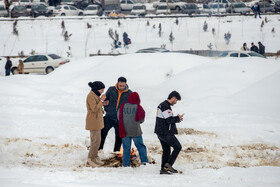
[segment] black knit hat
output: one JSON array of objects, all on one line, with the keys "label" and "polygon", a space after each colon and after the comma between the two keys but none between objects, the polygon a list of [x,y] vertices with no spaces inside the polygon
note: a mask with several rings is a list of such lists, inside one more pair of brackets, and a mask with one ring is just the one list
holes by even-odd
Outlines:
[{"label": "black knit hat", "polygon": [[94,93],[98,96],[102,95],[98,92],[98,90],[106,88],[105,87],[104,83],[100,82],[102,81],[95,81],[93,82],[89,82],[88,84],[91,88]]}]

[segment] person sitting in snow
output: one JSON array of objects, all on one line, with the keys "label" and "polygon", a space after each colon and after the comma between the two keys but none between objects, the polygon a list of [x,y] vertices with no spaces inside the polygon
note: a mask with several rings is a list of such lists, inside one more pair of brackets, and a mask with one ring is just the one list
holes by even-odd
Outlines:
[{"label": "person sitting in snow", "polygon": [[139,152],[139,155],[141,160],[141,164],[144,165],[148,162],[147,151],[146,147],[143,142],[142,134],[142,130],[141,129],[140,124],[144,122],[145,116],[145,112],[141,105],[140,104],[140,98],[137,92],[132,92],[129,96],[127,103],[123,103],[120,108],[118,112],[119,126],[119,134],[121,139],[122,137],[123,153],[123,166],[126,167],[130,166],[131,141],[134,140],[133,141]]},{"label": "person sitting in snow", "polygon": [[91,87],[91,90],[87,97],[86,104],[87,108],[86,125],[86,130],[90,130],[90,150],[88,156],[87,165],[90,166],[95,167],[104,165],[104,161],[103,163],[98,157],[98,149],[100,145],[101,139],[101,131],[104,127],[103,115],[103,111],[102,106],[108,105],[108,101],[105,101],[106,96],[104,95],[105,94],[101,95],[103,93],[105,86],[102,82],[98,81],[94,81],[96,82],[91,82],[87,84]]}]

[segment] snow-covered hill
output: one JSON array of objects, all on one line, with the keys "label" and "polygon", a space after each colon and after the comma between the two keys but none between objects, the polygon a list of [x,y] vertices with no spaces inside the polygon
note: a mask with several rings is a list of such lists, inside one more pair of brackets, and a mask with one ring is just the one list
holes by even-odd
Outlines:
[{"label": "snow-covered hill", "polygon": [[[227,58],[219,59],[214,59],[185,54],[167,53],[165,54],[131,54],[114,57],[95,57],[73,60],[48,75],[16,75],[8,77],[0,76],[0,186],[125,186],[279,186],[280,162],[280,99],[280,89],[279,85],[280,77],[280,61],[273,59],[250,58],[249,60]],[[143,106],[147,114],[145,122],[142,126],[144,141],[148,149],[148,154],[155,159],[156,164],[132,168],[86,168],[85,164],[88,152],[86,148],[89,138],[89,132],[84,129],[86,111],[85,100],[90,89],[87,84],[90,81],[100,80],[104,82],[107,88],[115,84],[119,76],[125,76],[131,89],[139,92]],[[178,125],[179,131],[178,137],[183,147],[174,167],[183,171],[183,175],[163,176],[159,175],[161,156],[161,146],[156,136],[153,132],[157,105],[165,99],[169,93],[174,90],[180,91],[183,100],[173,107],[174,113],[185,113],[184,121]],[[104,149],[100,154],[102,158],[107,158],[113,149],[114,135],[110,130]]]}]

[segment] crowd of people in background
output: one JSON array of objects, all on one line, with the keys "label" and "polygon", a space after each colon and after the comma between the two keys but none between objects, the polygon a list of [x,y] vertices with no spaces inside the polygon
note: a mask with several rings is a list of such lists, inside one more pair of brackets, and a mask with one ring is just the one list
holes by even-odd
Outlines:
[{"label": "crowd of people in background", "polygon": [[241,48],[242,51],[253,51],[262,55],[265,56],[265,46],[260,42],[258,42],[259,47],[257,47],[252,41],[251,46],[250,50],[247,46],[247,43],[243,43],[243,46]]}]

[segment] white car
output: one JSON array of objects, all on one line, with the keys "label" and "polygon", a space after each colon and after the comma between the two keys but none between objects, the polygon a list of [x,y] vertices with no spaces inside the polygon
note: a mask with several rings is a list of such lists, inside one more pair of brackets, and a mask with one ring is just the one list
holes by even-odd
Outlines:
[{"label": "white car", "polygon": [[54,15],[65,16],[81,16],[83,15],[83,11],[71,5],[59,5],[61,6],[57,6],[54,10],[53,13]]},{"label": "white car", "polygon": [[60,4],[63,5],[70,5],[75,4],[73,3],[77,0],[61,0]]},{"label": "white car", "polygon": [[159,14],[170,14],[171,12],[170,8],[169,8],[165,5],[159,5],[156,10],[156,14],[158,15]]},{"label": "white car", "polygon": [[132,9],[135,4],[136,3],[132,0],[121,0],[120,4],[121,10],[132,10]]},{"label": "white car", "polygon": [[222,57],[235,57],[239,58],[246,57],[258,57],[265,58],[264,56],[260,54],[253,51],[225,51],[219,56]]},{"label": "white car", "polygon": [[[179,11],[183,8],[181,7],[186,3],[184,2],[179,1],[181,0],[161,0],[153,3],[153,7],[156,8],[160,5],[164,5],[167,6],[167,4],[169,5],[168,6],[171,10],[175,10]],[[168,3],[167,2],[168,1]]]},{"label": "white car", "polygon": [[87,16],[92,15],[96,15],[101,16],[103,12],[101,7],[98,5],[89,5],[84,9],[83,14],[83,15]]},{"label": "white car", "polygon": [[[36,54],[38,55],[33,55],[29,57],[23,61],[24,65],[24,73],[46,73],[46,74],[50,73],[56,68],[70,61],[55,54]],[[13,74],[17,74],[17,65],[19,64],[13,63],[11,70]]]},{"label": "white car", "polygon": [[131,15],[138,15],[142,16],[146,15],[147,12],[146,7],[145,5],[139,4],[138,5],[134,5],[131,11]]}]

